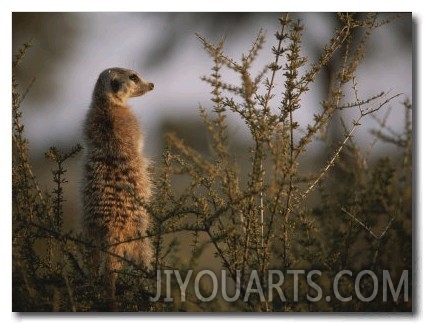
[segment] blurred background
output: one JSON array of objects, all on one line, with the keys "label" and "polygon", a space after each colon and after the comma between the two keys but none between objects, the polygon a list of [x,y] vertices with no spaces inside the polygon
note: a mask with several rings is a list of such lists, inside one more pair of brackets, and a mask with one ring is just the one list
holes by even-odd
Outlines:
[{"label": "blurred background", "polygon": [[[199,118],[198,107],[213,108],[210,99],[210,88],[200,77],[210,73],[213,63],[196,37],[196,32],[216,44],[223,36],[225,40],[224,52],[229,56],[239,60],[242,54],[247,52],[261,29],[265,33],[267,40],[254,66],[258,71],[272,60],[271,46],[275,45],[274,33],[281,27],[278,20],[280,13],[76,13],[13,13],[13,56],[25,42],[30,41],[33,46],[18,69],[17,79],[23,92],[32,85],[22,105],[26,136],[29,140],[30,155],[35,174],[44,190],[51,191],[54,186],[50,169],[55,167],[44,158],[44,152],[54,145],[66,150],[77,143],[82,143],[81,127],[90,102],[94,84],[100,72],[106,68],[118,66],[133,69],[155,85],[154,91],[143,97],[130,100],[130,104],[140,120],[146,136],[144,153],[158,164],[164,144],[165,133],[173,131],[198,150],[205,151],[207,147],[205,130]],[[361,98],[368,98],[382,91],[404,95],[389,105],[396,106],[389,117],[389,126],[402,130],[404,122],[404,112],[399,103],[412,96],[412,14],[404,14],[401,18],[375,31],[370,40],[366,56],[357,73],[358,86]],[[333,35],[338,22],[334,13],[293,13],[291,19],[300,19],[305,28],[302,52],[313,63],[324,46]],[[65,212],[68,227],[73,228],[78,211],[78,198],[80,179],[80,158],[69,161],[67,177]],[[320,102],[327,93],[327,75],[320,75],[316,86],[304,99],[298,117],[302,126],[311,121],[313,111],[320,108]],[[237,145],[247,145],[249,137],[243,122],[235,117],[230,119],[232,140]],[[362,144],[368,144],[373,139],[369,132],[377,124],[372,120],[366,119],[367,123],[359,129],[357,135]],[[222,78],[235,82],[240,81],[224,74]],[[380,145],[376,149],[382,150],[394,148]]]}]

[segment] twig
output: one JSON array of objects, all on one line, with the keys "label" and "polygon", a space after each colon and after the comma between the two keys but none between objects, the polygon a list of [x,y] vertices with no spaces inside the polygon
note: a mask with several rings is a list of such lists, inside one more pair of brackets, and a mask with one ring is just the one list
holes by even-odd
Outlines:
[{"label": "twig", "polygon": [[365,116],[370,115],[376,112],[386,104],[395,98],[401,95],[401,92],[388,98],[381,102],[378,107],[366,109],[362,109],[361,105],[364,103],[358,99],[358,92],[356,86],[357,85],[353,77],[353,86],[356,96],[356,101],[360,102],[359,107],[360,114],[357,120],[353,120],[353,126],[349,132],[345,136],[343,141],[335,152],[332,157],[324,167],[317,178],[314,181],[305,191],[305,192],[300,195],[300,199],[303,200],[317,185],[321,180],[328,172],[329,169],[333,166],[335,161],[340,154],[342,150],[347,143],[351,138],[353,134],[357,127],[361,125],[361,121]]},{"label": "twig", "polygon": [[394,220],[394,218],[393,216],[384,230],[380,235],[375,234],[371,229],[362,222],[356,217],[346,210],[345,208],[341,207],[341,210],[349,216],[354,220],[372,235],[375,239],[380,240],[382,239],[385,234],[389,229]]}]

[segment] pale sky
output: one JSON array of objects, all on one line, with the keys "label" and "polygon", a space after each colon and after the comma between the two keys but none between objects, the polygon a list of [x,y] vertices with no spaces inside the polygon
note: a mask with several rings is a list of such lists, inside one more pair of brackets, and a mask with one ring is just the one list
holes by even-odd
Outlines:
[{"label": "pale sky", "polygon": [[[68,57],[54,75],[57,80],[55,89],[48,89],[37,85],[45,83],[43,71],[38,75],[36,83],[23,104],[24,122],[32,151],[47,150],[51,145],[66,142],[70,145],[81,141],[81,125],[90,102],[92,90],[99,73],[106,68],[116,66],[135,69],[146,79],[155,84],[155,90],[144,97],[133,99],[129,102],[140,119],[143,128],[148,137],[147,148],[150,154],[156,154],[156,148],[152,144],[152,139],[160,121],[166,117],[197,117],[199,104],[209,108],[210,87],[199,78],[210,72],[213,62],[207,55],[196,37],[194,32],[203,33],[200,26],[193,23],[185,29],[180,28],[179,36],[185,39],[182,45],[174,48],[175,52],[168,61],[162,62],[157,66],[146,65],[146,48],[152,48],[169,28],[167,20],[160,19],[161,14],[145,13],[141,15],[131,15],[127,13],[82,13],[79,38]],[[385,27],[376,31],[370,42],[378,48],[378,52],[369,52],[357,75],[361,98],[366,98],[383,91],[388,91],[392,94],[403,93],[400,101],[412,96],[412,65],[411,50],[399,47],[399,40]],[[267,41],[257,60],[258,70],[271,61],[270,47],[275,44],[274,33],[279,26],[275,21],[256,19],[242,32],[243,37],[237,37],[229,32],[225,34],[225,53],[237,59],[248,51],[258,32],[262,27],[267,37]],[[330,37],[332,28],[321,15],[312,13],[303,16],[305,47],[305,55],[311,57],[310,49],[318,43],[325,43]],[[301,125],[311,121],[311,112],[319,108],[321,98],[312,90],[303,100],[304,109],[298,113]],[[38,91],[56,91],[56,96],[50,101],[38,107],[32,100]],[[402,108],[396,114],[392,114],[392,125],[401,126]],[[40,45],[50,46],[50,39],[33,39],[33,47]],[[229,120],[243,129],[243,123],[235,116]],[[45,64],[51,62],[48,51]],[[248,135],[241,128],[240,135]],[[205,32],[204,37],[211,37]],[[231,78],[235,83],[239,80]]]}]

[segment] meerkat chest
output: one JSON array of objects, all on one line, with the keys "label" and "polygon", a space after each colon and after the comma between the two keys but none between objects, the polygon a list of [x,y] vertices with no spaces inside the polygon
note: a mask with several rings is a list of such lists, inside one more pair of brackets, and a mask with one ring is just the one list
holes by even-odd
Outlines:
[{"label": "meerkat chest", "polygon": [[139,121],[129,108],[118,108],[117,108],[102,112],[92,116],[90,122],[92,131],[88,132],[87,137],[95,148],[106,150],[106,153],[115,153],[116,155],[120,154],[126,156],[133,156],[136,154],[141,154],[143,147],[143,137]]},{"label": "meerkat chest", "polygon": [[112,130],[115,137],[122,139],[127,142],[136,143],[142,141],[142,134],[138,120],[132,113],[117,113],[112,119],[113,125]]}]

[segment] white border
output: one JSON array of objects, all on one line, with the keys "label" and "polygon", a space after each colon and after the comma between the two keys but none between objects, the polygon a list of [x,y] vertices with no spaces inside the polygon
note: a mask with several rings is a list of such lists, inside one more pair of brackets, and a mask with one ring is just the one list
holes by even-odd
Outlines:
[{"label": "white border", "polygon": [[415,3],[420,1],[394,1],[392,6],[382,1],[375,0],[353,1],[333,0],[321,1],[280,0],[256,1],[230,0],[210,1],[199,1],[193,0],[173,1],[137,1],[123,2],[118,0],[92,1],[83,0],[71,1],[62,1],[44,0],[40,1],[26,0],[2,0],[2,6],[6,3],[11,11],[124,11],[182,11],[186,12],[199,11],[208,11],[212,12],[219,11],[256,11],[260,12],[281,11],[308,11],[323,12],[346,11],[414,11]]}]

